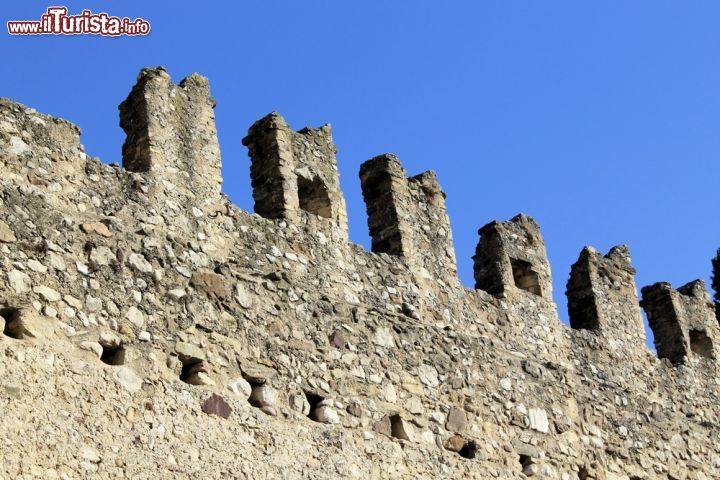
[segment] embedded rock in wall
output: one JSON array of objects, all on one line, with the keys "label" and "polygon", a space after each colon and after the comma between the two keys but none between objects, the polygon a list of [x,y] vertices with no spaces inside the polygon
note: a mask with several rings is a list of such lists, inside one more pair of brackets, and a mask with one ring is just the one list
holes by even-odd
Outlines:
[{"label": "embedded rock in wall", "polygon": [[276,112],[254,123],[246,136],[256,215],[240,210],[220,194],[220,159],[208,81],[194,74],[175,86],[162,68],[144,69],[119,111],[126,135],[122,167],[105,165],[83,153],[78,128],[8,100],[0,100],[0,406],[0,478],[146,478],[149,472],[159,478],[378,478],[708,479],[720,476],[717,321],[709,295],[700,281],[675,290],[663,283],[642,289],[643,304],[655,334],[658,357],[644,346],[632,265],[626,247],[616,247],[604,256],[587,247],[572,268],[567,292],[572,329],[561,324],[552,295],[550,267],[538,224],[525,214],[483,226],[474,261],[476,289],[463,288],[456,277],[456,262],[443,193],[432,171],[409,178],[396,157],[384,154],[364,163],[359,171],[374,252],[368,252],[347,240],[347,222],[330,127],[292,131]]}]

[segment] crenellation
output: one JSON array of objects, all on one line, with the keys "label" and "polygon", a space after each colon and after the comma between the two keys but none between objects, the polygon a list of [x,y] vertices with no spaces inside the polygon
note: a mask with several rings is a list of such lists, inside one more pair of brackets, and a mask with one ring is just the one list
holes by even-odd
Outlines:
[{"label": "crenellation", "polygon": [[567,284],[568,309],[570,324],[573,329],[584,329],[598,331],[608,339],[611,344],[622,342],[628,352],[639,351],[644,346],[645,338],[642,316],[639,305],[634,277],[636,271],[632,266],[628,247],[624,245],[613,247],[605,257],[592,247],[584,247],[577,262],[572,265],[570,277]]},{"label": "crenellation", "polygon": [[720,328],[715,317],[714,306],[703,281],[696,280],[674,290],[668,282],[660,282],[643,288],[641,305],[646,313],[650,327],[653,331],[656,350],[659,358],[666,358],[675,364],[685,363],[692,353],[699,357],[714,359],[718,357],[715,352],[720,338]]},{"label": "crenellation", "polygon": [[369,232],[372,243],[371,247],[373,252],[399,256],[408,257],[412,255],[412,243],[410,229],[410,214],[407,210],[410,196],[406,173],[398,158],[390,153],[376,157],[363,163],[360,168],[360,176],[363,195],[367,209]]},{"label": "crenellation", "polygon": [[272,112],[252,125],[242,143],[248,147],[248,154],[251,159],[251,177],[256,213],[266,218],[286,219],[292,222],[310,222],[317,225],[328,225],[340,232],[341,236],[347,239],[347,216],[345,202],[340,186],[336,158],[336,148],[333,141],[330,124],[317,128],[305,128],[296,132],[291,130],[286,121],[276,112]]},{"label": "crenellation", "polygon": [[580,479],[718,478],[720,467],[716,459],[720,417],[716,355],[719,328],[708,292],[699,280],[675,290],[668,284],[643,288],[643,305],[662,344],[657,357],[644,347],[633,270],[627,246],[614,247],[606,256],[587,246],[572,268],[567,290],[572,330],[561,323],[552,297],[550,268],[538,223],[524,215],[483,226],[474,261],[477,289],[464,288],[458,281],[444,194],[434,171],[408,177],[396,156],[384,154],[362,164],[360,174],[374,252],[349,241],[330,127],[292,131],[277,113],[253,124],[247,138],[257,215],[240,209],[216,192],[212,115],[207,81],[195,74],[175,87],[162,69],[144,70],[121,115],[128,132],[126,170],[84,157],[74,126],[11,103],[0,109],[0,366],[3,372],[0,477],[95,478],[141,477],[152,469],[160,476],[223,478],[233,471],[255,478],[371,478]]},{"label": "crenellation", "polygon": [[474,257],[475,288],[494,296],[507,311],[509,324],[521,337],[527,339],[527,347],[535,357],[555,362],[562,362],[569,345],[565,327],[560,320],[557,307],[552,296],[552,278],[544,241],[538,224],[529,216],[520,213],[508,221],[493,221],[478,230],[480,237]]},{"label": "crenellation", "polygon": [[129,171],[149,174],[155,183],[154,193],[158,194],[176,191],[192,200],[192,204],[205,208],[217,202],[221,186],[221,161],[214,114],[215,101],[211,98],[208,79],[197,74],[190,75],[176,86],[162,67],[143,69],[137,77],[137,81],[126,100],[119,105],[120,124],[127,136],[122,148],[123,167]]},{"label": "crenellation", "polygon": [[511,290],[524,290],[552,303],[552,278],[544,242],[537,223],[527,215],[519,214],[507,222],[494,221],[479,229],[480,240],[473,258],[474,262],[475,288],[485,291],[493,295],[499,295]]},{"label": "crenellation", "polygon": [[369,231],[372,241],[372,251],[403,257],[415,268],[425,271],[427,276],[435,276],[445,280],[456,280],[456,262],[451,230],[445,204],[445,195],[433,170],[409,178],[396,155],[390,154],[383,154],[364,162],[360,169],[360,181],[367,210]]}]

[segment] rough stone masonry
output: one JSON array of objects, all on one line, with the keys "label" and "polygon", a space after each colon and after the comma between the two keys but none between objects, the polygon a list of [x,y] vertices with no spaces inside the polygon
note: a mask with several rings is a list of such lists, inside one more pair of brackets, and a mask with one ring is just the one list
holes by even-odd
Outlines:
[{"label": "rough stone masonry", "polygon": [[[144,69],[120,109],[120,124],[128,136],[122,148],[124,169],[85,155],[77,127],[9,100],[0,103],[0,479],[161,478],[369,478],[582,479],[720,479],[719,324],[712,298],[700,280],[678,288],[662,282],[642,288],[639,301],[628,247],[618,245],[605,255],[587,246],[571,268],[567,288],[570,328],[561,323],[551,293],[551,270],[538,224],[526,214],[482,226],[474,260],[475,289],[464,288],[458,280],[444,193],[433,171],[409,177],[396,156],[384,153],[362,164],[360,176],[373,252],[348,241],[346,213],[330,126],[295,131],[275,112],[252,125],[243,141],[249,148],[255,215],[238,209],[221,193],[220,158],[208,80],[195,73],[175,86],[163,68]],[[645,346],[641,307],[653,329],[657,354]]]}]

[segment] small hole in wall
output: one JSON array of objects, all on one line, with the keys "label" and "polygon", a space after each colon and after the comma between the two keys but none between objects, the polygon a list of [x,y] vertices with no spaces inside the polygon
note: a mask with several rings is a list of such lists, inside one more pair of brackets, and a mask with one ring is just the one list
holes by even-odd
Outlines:
[{"label": "small hole in wall", "polygon": [[399,414],[395,414],[390,416],[391,428],[391,436],[398,439],[410,441],[409,436],[405,430],[401,416]]},{"label": "small hole in wall", "polygon": [[323,397],[315,393],[308,391],[304,391],[305,395],[310,407],[309,409],[308,418],[314,421],[318,421],[316,414],[317,409],[320,404],[324,399]]},{"label": "small hole in wall", "polygon": [[705,358],[713,358],[713,349],[712,340],[709,338],[704,330],[691,329],[689,332],[690,345],[691,349],[695,354]]},{"label": "small hole in wall", "polygon": [[121,344],[113,347],[103,346],[103,351],[101,357],[101,361],[107,365],[116,366],[124,365],[125,361],[125,355],[126,353],[124,348]]},{"label": "small hole in wall", "polygon": [[542,291],[540,286],[538,274],[532,269],[532,265],[528,262],[523,260],[511,259],[512,272],[515,286],[519,288],[527,291],[536,295],[542,295]]},{"label": "small hole in wall", "polygon": [[251,388],[251,393],[248,398],[248,402],[255,408],[261,408],[266,405],[263,402],[263,396],[262,392],[265,385],[265,382],[255,379],[244,376],[245,379],[249,384]]},{"label": "small hole in wall", "polygon": [[591,478],[590,474],[587,468],[583,466],[584,467],[580,467],[578,474],[578,478],[581,480],[587,480]]},{"label": "small hole in wall", "polygon": [[528,455],[523,454],[519,454],[519,462],[521,466],[523,469],[533,463],[532,459],[533,458]]},{"label": "small hole in wall", "polygon": [[202,361],[194,359],[192,360],[183,361],[180,376],[180,380],[184,382],[189,384],[193,384],[192,379],[194,376],[202,366]]},{"label": "small hole in wall", "polygon": [[22,334],[15,329],[16,323],[19,318],[20,314],[20,310],[15,308],[2,308],[0,311],[0,317],[2,317],[4,321],[3,334],[8,337],[15,339],[22,339]]},{"label": "small hole in wall", "polygon": [[475,458],[478,448],[476,442],[472,440],[466,442],[460,451],[458,452],[460,456],[465,457],[463,458],[471,459]]}]

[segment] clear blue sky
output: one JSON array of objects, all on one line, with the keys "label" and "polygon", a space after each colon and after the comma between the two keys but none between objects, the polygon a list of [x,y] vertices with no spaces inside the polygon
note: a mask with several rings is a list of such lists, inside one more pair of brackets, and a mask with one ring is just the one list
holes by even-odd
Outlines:
[{"label": "clear blue sky", "polygon": [[[629,243],[636,268],[638,287],[663,280],[678,286],[696,278],[710,279],[710,258],[720,244],[719,188],[720,182],[720,3],[712,1],[483,1],[449,2],[405,1],[273,1],[196,3],[145,1],[65,3],[73,14],[85,8],[149,20],[153,30],[147,38],[53,37],[10,37],[4,30],[0,37],[3,65],[0,94],[80,125],[87,152],[107,162],[119,161],[124,135],[118,125],[117,105],[126,97],[141,66],[165,65],[176,82],[195,70],[210,78],[223,157],[224,190],[243,209],[252,210],[248,157],[240,141],[253,121],[273,110],[281,112],[295,129],[332,122],[353,241],[368,245],[366,217],[357,174],[361,162],[384,151],[398,153],[410,175],[435,168],[446,192],[462,281],[472,286],[472,260],[478,228],[493,219],[508,219],[520,211],[533,215],[542,226],[554,275],[555,296],[562,318],[567,318],[564,291],[569,269],[585,244],[605,251],[615,244]],[[1,21],[37,19],[52,2],[4,2]]]}]

